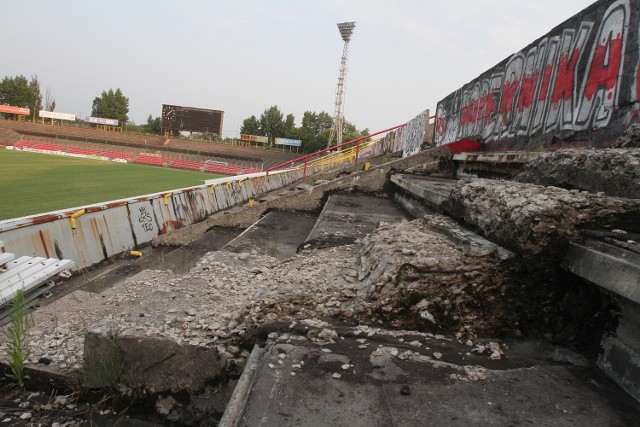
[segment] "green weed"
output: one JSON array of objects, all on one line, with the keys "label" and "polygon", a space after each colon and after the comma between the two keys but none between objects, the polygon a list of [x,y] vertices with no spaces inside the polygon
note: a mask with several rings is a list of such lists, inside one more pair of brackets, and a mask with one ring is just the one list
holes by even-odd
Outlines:
[{"label": "green weed", "polygon": [[19,388],[24,388],[24,381],[29,378],[24,372],[24,363],[30,355],[30,349],[27,344],[27,331],[29,326],[28,315],[28,310],[26,304],[24,290],[20,289],[16,294],[12,302],[12,312],[9,317],[9,323],[5,330],[6,342],[6,353],[9,358],[9,365],[12,373],[6,375],[13,380]]}]

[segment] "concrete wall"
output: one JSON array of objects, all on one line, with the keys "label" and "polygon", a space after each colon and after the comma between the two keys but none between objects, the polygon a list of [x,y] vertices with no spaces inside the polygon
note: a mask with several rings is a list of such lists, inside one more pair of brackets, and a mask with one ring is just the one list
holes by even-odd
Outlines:
[{"label": "concrete wall", "polygon": [[82,269],[149,242],[158,236],[203,221],[214,213],[245,202],[273,190],[284,187],[301,178],[302,171],[289,171],[281,173],[243,178],[231,178],[226,183],[198,186],[85,207],[86,213],[76,218],[73,229],[71,215],[82,209],[76,208],[0,222],[0,241],[4,242],[6,250],[17,254],[72,259],[75,263],[75,269]]},{"label": "concrete wall", "polygon": [[435,136],[435,145],[451,144],[462,139],[480,140],[486,150],[523,149],[539,147],[559,148],[565,146],[606,146],[615,141],[629,124],[638,121],[640,92],[639,34],[640,16],[640,0],[600,0],[566,21],[520,51],[515,53],[437,103]]}]

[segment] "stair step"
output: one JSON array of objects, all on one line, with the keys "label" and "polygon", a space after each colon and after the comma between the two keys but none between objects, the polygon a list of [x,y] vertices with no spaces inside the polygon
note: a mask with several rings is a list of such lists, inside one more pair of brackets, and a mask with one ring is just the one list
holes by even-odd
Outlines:
[{"label": "stair step", "polygon": [[438,178],[400,174],[395,174],[391,176],[391,181],[401,188],[405,191],[420,199],[428,206],[439,211],[444,210],[446,203],[449,199],[451,191],[457,181],[449,179]]},{"label": "stair step", "polygon": [[268,213],[247,229],[235,239],[227,244],[222,250],[235,253],[256,251],[257,253],[272,256],[279,259],[286,259],[292,257],[303,242],[316,222],[317,216],[304,213],[281,211],[273,211]]},{"label": "stair step", "polygon": [[412,218],[390,199],[359,194],[341,193],[330,196],[321,213],[315,226],[304,243],[315,247],[327,247],[351,244],[375,230],[380,221],[391,223],[398,222],[404,219],[410,220]]}]

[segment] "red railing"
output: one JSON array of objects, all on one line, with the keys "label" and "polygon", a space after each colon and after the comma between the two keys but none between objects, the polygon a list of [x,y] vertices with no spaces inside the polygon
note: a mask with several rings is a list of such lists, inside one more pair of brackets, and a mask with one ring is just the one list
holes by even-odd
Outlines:
[{"label": "red railing", "polygon": [[358,161],[360,142],[367,139],[405,126],[405,124],[402,124],[374,133],[331,147],[297,158],[272,167],[266,170],[266,175],[275,170],[301,162],[304,162],[304,168],[303,177],[306,178],[308,161],[312,158],[333,150],[341,148],[349,145],[356,144],[356,152],[354,162],[356,165]]}]

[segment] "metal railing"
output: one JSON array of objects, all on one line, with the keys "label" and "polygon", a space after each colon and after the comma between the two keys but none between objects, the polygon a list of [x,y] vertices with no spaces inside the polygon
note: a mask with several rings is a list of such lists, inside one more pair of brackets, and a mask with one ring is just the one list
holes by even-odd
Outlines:
[{"label": "metal railing", "polygon": [[[288,169],[303,168],[303,178],[306,178],[308,170],[311,165],[316,166],[325,163],[328,165],[334,165],[338,163],[352,162],[357,165],[362,150],[381,140],[365,141],[372,137],[398,129],[406,125],[402,124],[377,132],[337,145],[288,161],[272,167],[266,170],[266,175],[276,170],[285,168],[289,165]],[[328,155],[322,157],[318,157],[331,151],[336,151]],[[352,146],[346,150],[342,148]]]}]

